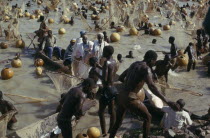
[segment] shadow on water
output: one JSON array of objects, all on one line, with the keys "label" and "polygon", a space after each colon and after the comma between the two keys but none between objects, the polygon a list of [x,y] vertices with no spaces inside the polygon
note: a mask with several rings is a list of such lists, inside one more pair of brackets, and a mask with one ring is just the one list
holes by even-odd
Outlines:
[{"label": "shadow on water", "polygon": [[[42,119],[47,117],[55,113],[56,109],[58,105],[58,103],[56,102],[52,102],[54,103],[49,103],[42,105],[44,104],[34,104],[32,105],[37,107],[39,108],[35,111],[36,115],[34,115],[38,118]],[[43,113],[44,112],[46,113]]]},{"label": "shadow on water", "polygon": [[196,69],[197,74],[199,75],[199,78],[208,78],[207,69],[208,68],[202,65],[201,66],[197,66]]}]

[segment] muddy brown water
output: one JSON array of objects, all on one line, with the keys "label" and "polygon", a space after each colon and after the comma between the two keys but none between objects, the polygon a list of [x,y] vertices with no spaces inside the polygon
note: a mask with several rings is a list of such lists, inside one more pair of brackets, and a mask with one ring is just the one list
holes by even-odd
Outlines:
[{"label": "muddy brown water", "polygon": [[[5,96],[3,97],[15,104],[15,106],[18,110],[17,120],[18,118],[18,128],[22,128],[34,122],[44,118],[54,113],[57,104],[59,100],[60,96],[52,82],[46,74],[38,78],[34,72],[35,68],[33,64],[34,63],[33,52],[34,52],[31,48],[29,51],[16,48],[13,46],[9,46],[9,48],[4,50],[0,48],[0,60],[11,58],[18,52],[22,53],[21,59],[24,65],[20,68],[12,68],[14,71],[14,77],[9,80],[0,80],[0,89],[4,92],[38,98],[45,98],[50,101],[46,102],[29,104],[17,104],[17,102],[26,102],[28,99],[12,96],[13,101]],[[185,32],[192,33],[181,28],[181,24],[177,23],[174,27],[173,25],[170,31],[162,31],[161,37],[159,37],[144,35],[141,31],[139,36],[129,36],[127,31],[120,33],[121,39],[118,43],[110,43],[115,49],[114,57],[120,53],[125,57],[128,53],[128,51],[132,50],[134,54],[135,59],[129,59],[123,58],[123,61],[117,74],[121,73],[132,63],[138,60],[142,60],[145,52],[150,49],[160,51],[160,50],[169,51],[170,47],[168,40],[168,36],[175,36],[177,45],[180,49],[184,49],[192,39],[191,36],[186,34]],[[185,68],[178,69],[177,72],[171,72],[169,75],[169,84],[179,88],[195,91],[204,94],[200,97],[191,95],[188,93],[183,93],[179,91],[171,90],[167,90],[166,94],[168,98],[174,101],[178,100],[179,98],[183,98],[186,102],[186,108],[195,113],[200,115],[205,114],[210,104],[210,81],[206,74],[208,69],[202,65],[199,60],[196,70],[187,73]],[[55,18],[55,23],[48,26],[52,29],[53,33],[57,38],[57,45],[63,48],[66,48],[72,38],[78,38],[80,30],[87,30],[87,26],[79,17],[75,17],[75,22],[74,26],[67,24],[58,24],[58,19],[61,13],[51,12],[47,18]],[[84,130],[91,126],[95,126],[100,128],[98,114],[97,116],[98,106],[96,106],[89,111],[86,116],[81,119],[74,132],[75,134]],[[30,39],[27,38],[27,33],[31,33],[38,29],[40,23],[36,20],[30,20],[24,17],[19,20],[20,24],[19,30],[27,46],[30,44]],[[150,14],[151,22],[165,24],[169,22],[169,20],[158,17],[158,15]],[[131,128],[135,120],[129,119],[129,118],[124,121],[122,130],[125,131],[125,128]],[[88,36],[91,41],[95,40],[97,32],[93,31],[89,31]],[[66,29],[66,35],[58,35],[58,29],[62,27]],[[42,8],[35,4],[30,8],[24,7],[31,13],[32,10]],[[6,67],[11,67],[10,63],[0,64],[0,70]],[[93,28],[93,21],[90,20],[90,16],[88,16],[88,22]],[[136,45],[140,45],[141,49],[132,49]],[[157,39],[157,44],[152,44],[152,39]],[[163,53],[158,53],[159,59],[163,58]],[[18,2],[19,4],[23,1],[12,1],[11,5]],[[107,29],[109,35],[115,30]],[[5,41],[4,38],[0,38],[0,42]],[[4,27],[9,23],[3,23]],[[72,16],[68,13],[68,17]],[[107,117],[110,115],[106,114]]]}]

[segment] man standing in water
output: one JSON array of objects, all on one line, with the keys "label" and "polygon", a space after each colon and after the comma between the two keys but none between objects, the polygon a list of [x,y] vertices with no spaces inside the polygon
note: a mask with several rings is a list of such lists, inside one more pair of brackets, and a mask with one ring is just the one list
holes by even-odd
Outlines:
[{"label": "man standing in water", "polygon": [[171,56],[172,61],[171,59],[172,66],[173,64],[172,70],[175,70],[178,66],[176,62],[177,53],[177,49],[178,49],[175,43],[174,44],[175,38],[176,37],[170,36],[169,38],[169,42],[171,45],[170,52],[169,53],[165,52],[162,53],[165,54],[170,54]]},{"label": "man standing in water", "polygon": [[93,80],[89,78],[87,79],[85,79],[80,86],[70,89],[68,93],[62,98],[64,100],[62,101],[61,99],[62,106],[61,110],[58,115],[57,119],[58,125],[61,130],[63,138],[73,138],[72,133],[72,129],[71,122],[72,116],[75,116],[77,121],[78,120],[79,120],[81,116],[82,116],[86,113],[83,113],[88,110],[93,106],[95,105],[95,101],[89,100],[85,98],[89,98],[92,94],[92,92],[91,92],[96,86],[94,80]]},{"label": "man standing in water", "polygon": [[196,64],[196,62],[195,51],[193,45],[194,44],[190,42],[186,49],[185,48],[184,54],[187,53],[188,53],[189,61],[188,62],[187,71],[189,72],[191,70],[191,66],[194,71]]},{"label": "man standing in water", "polygon": [[144,138],[148,138],[150,130],[151,116],[146,107],[139,99],[137,96],[137,94],[143,87],[145,83],[147,84],[149,89],[158,97],[174,109],[176,107],[175,103],[173,103],[167,100],[158,90],[153,81],[153,75],[150,69],[154,66],[157,59],[157,55],[155,51],[150,50],[146,52],[146,53],[143,61],[139,61],[135,62],[127,69],[120,75],[119,80],[123,82],[122,87],[119,94],[118,101],[117,115],[116,117],[117,119],[111,131],[110,136],[109,138],[114,138],[116,134],[118,129],[121,125],[125,114],[128,109],[133,113],[139,116],[143,117],[144,121],[143,126],[143,136]]},{"label": "man standing in water", "polygon": [[105,116],[104,115],[106,107],[108,106],[108,110],[110,115],[110,125],[108,133],[109,132],[110,132],[115,122],[116,118],[116,113],[114,108],[116,96],[117,94],[117,90],[113,85],[113,79],[116,74],[117,65],[115,60],[112,57],[112,56],[114,52],[114,48],[111,46],[105,46],[103,50],[104,63],[102,69],[102,76],[99,76],[99,78],[102,78],[102,83],[103,85],[101,97],[99,100],[99,109],[98,114],[99,112],[100,123],[102,131],[103,136],[106,136],[107,133],[106,128]]}]

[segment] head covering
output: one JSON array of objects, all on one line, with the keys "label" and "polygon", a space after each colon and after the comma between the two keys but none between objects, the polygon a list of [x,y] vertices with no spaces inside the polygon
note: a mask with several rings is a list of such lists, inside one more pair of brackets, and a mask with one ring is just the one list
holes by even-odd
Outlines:
[{"label": "head covering", "polygon": [[80,35],[82,35],[86,34],[86,31],[82,30],[84,31],[80,31]]},{"label": "head covering", "polygon": [[73,39],[70,41],[75,43],[76,41],[76,39]]}]

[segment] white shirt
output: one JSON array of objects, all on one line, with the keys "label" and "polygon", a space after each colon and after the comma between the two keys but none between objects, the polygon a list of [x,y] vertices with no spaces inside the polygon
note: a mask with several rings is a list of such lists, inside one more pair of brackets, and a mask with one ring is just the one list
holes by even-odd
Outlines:
[{"label": "white shirt", "polygon": [[192,123],[192,121],[189,115],[190,114],[185,111],[179,111],[175,112],[171,107],[165,106],[162,108],[163,113],[164,111],[165,113],[165,114],[163,118],[163,123],[164,127],[166,130],[172,128],[170,127],[174,127],[180,129],[183,125],[183,124],[187,125],[191,125]]},{"label": "white shirt", "polygon": [[95,56],[96,57],[99,59],[102,57],[103,53],[103,51],[104,47],[109,45],[106,41],[102,41],[102,42],[100,45],[97,39],[96,41],[95,39],[93,49],[93,53]]},{"label": "white shirt", "polygon": [[84,59],[87,55],[88,54],[93,50],[93,44],[95,44],[91,41],[88,41],[87,44],[82,43],[84,42],[80,43],[77,43],[77,45],[74,52],[74,56],[77,58],[83,57],[82,58]]}]

